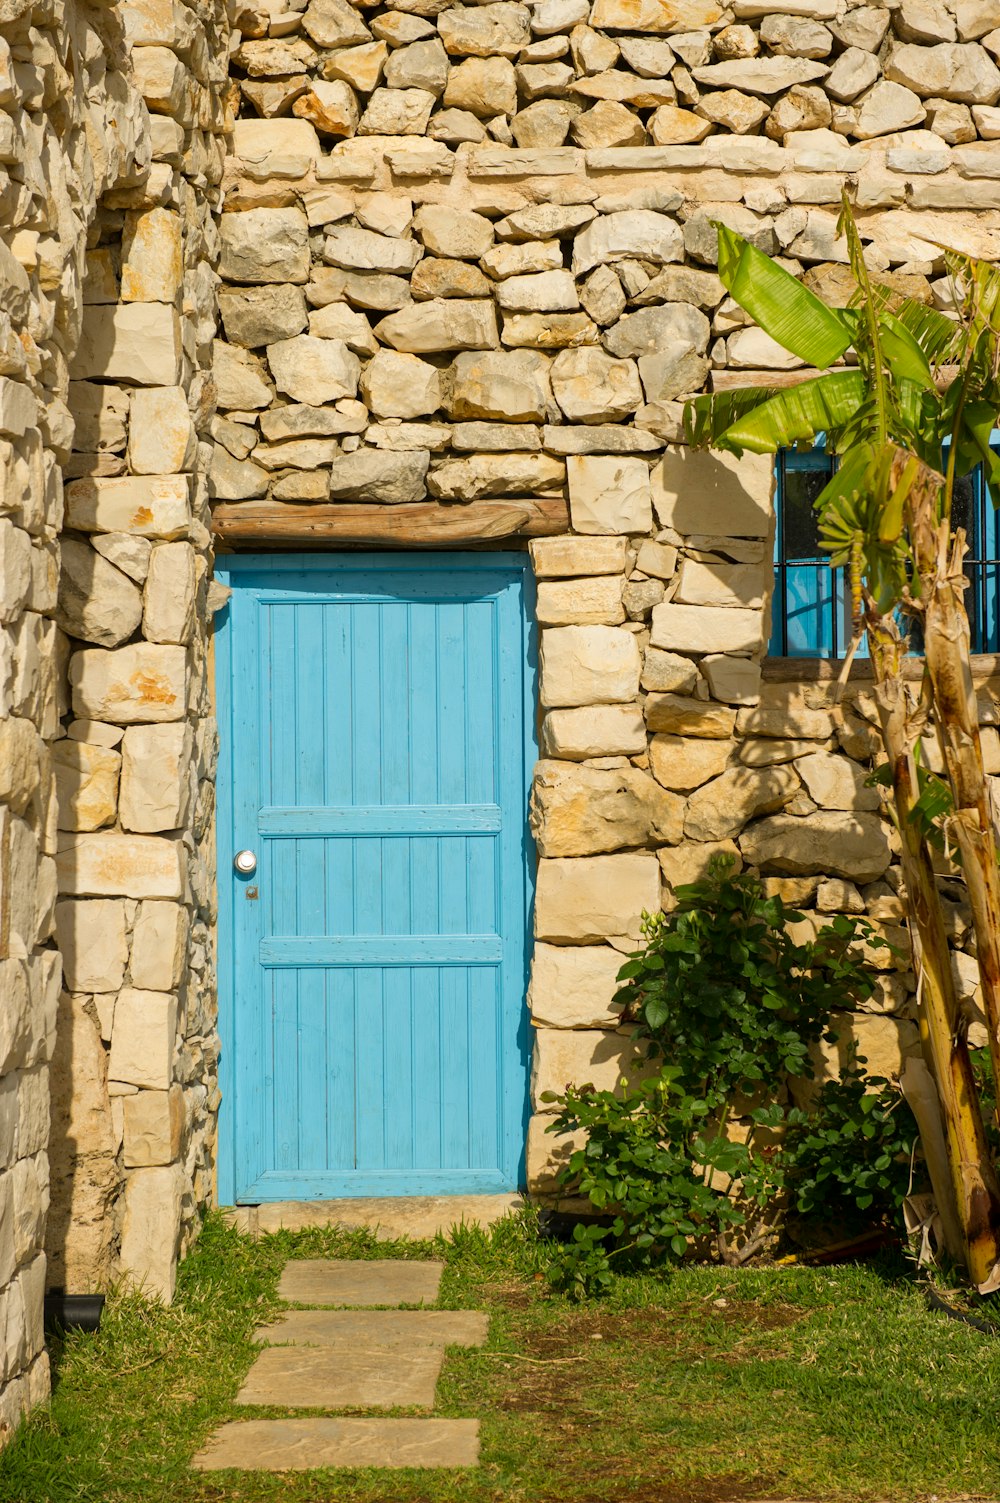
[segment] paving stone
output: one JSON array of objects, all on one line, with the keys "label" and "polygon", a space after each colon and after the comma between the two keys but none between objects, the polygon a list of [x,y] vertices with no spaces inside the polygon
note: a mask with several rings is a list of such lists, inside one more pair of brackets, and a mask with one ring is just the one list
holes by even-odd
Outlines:
[{"label": "paving stone", "polygon": [[304,1418],[234,1422],[221,1427],[192,1461],[195,1470],[210,1471],[230,1468],[271,1471],[302,1471],[330,1467],[372,1467],[387,1468],[472,1467],[479,1462],[479,1425],[477,1420],[461,1419]]},{"label": "paving stone", "polygon": [[443,1348],[424,1347],[413,1350],[385,1349],[365,1344],[347,1348],[276,1346],[264,1349],[255,1361],[237,1397],[238,1404],[331,1409],[355,1408],[384,1409],[399,1407],[433,1407],[436,1384],[443,1358]]},{"label": "paving stone", "polygon": [[386,1349],[411,1349],[417,1347],[476,1347],[485,1343],[490,1319],[484,1311],[389,1311],[291,1310],[271,1324],[263,1326],[256,1331],[255,1339],[275,1346],[290,1343],[311,1347],[334,1346],[346,1349],[357,1349],[375,1346]]},{"label": "paving stone", "polygon": [[376,1260],[365,1262],[349,1260],[293,1260],[286,1265],[279,1286],[279,1297],[290,1302],[345,1307],[370,1307],[432,1303],[436,1300],[444,1264],[438,1261],[420,1261]]}]

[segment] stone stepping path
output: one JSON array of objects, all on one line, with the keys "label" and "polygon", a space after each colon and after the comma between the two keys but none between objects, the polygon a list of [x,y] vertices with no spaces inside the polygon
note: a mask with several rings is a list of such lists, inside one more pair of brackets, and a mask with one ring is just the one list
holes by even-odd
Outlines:
[{"label": "stone stepping path", "polygon": [[[284,1266],[278,1294],[289,1303],[314,1307],[290,1310],[256,1332],[256,1339],[270,1343],[259,1353],[235,1401],[242,1405],[338,1410],[433,1407],[436,1385],[447,1345],[481,1346],[489,1330],[486,1313],[398,1308],[435,1302],[444,1265],[435,1261],[294,1260]],[[219,1427],[191,1463],[199,1471],[235,1469],[276,1471],[336,1468],[470,1467],[478,1464],[479,1421],[423,1418],[312,1417],[234,1421]]]}]

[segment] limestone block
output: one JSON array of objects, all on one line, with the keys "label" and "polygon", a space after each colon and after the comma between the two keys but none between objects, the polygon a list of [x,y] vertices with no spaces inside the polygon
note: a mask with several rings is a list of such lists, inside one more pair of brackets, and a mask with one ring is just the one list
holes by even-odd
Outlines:
[{"label": "limestone block", "polygon": [[853,47],[846,50],[837,58],[824,83],[824,88],[831,97],[844,103],[850,103],[874,84],[880,75],[878,58],[868,51]]},{"label": "limestone block", "polygon": [[67,739],[55,743],[52,752],[52,763],[55,779],[59,829],[90,831],[114,822],[117,806],[118,784],[121,760],[118,753],[105,747]]},{"label": "limestone block", "polygon": [[357,98],[351,85],[342,79],[316,80],[292,104],[293,115],[311,122],[320,134],[337,137],[352,137],[359,126],[359,111]]},{"label": "limestone block", "polygon": [[637,0],[595,0],[590,17],[590,26],[598,30],[604,29],[659,33],[685,33],[712,26],[724,15],[724,8],[713,0]]},{"label": "limestone block", "polygon": [[815,750],[815,744],[806,739],[784,738],[745,739],[740,746],[740,758],[747,766],[762,766],[789,761]]},{"label": "limestone block", "polygon": [[179,1157],[184,1123],[183,1093],[180,1084],[173,1084],[168,1091],[143,1090],[124,1098],[124,1163],[127,1168],[146,1167],[169,1164]]},{"label": "limestone block", "polygon": [[17,813],[24,813],[38,797],[42,782],[41,774],[44,763],[44,750],[37,730],[31,722],[18,716],[8,716],[0,720],[0,804],[8,805]]},{"label": "limestone block", "polygon": [[495,296],[501,308],[509,312],[554,311],[570,311],[580,307],[574,279],[568,270],[555,270],[541,273],[522,276],[513,276],[498,283],[495,289]]},{"label": "limestone block", "polygon": [[331,474],[330,495],[335,498],[392,504],[420,501],[425,497],[429,454],[425,451],[396,453],[362,450],[336,458],[329,469]]},{"label": "limestone block", "polygon": [[67,990],[76,993],[105,993],[118,991],[123,982],[128,952],[124,901],[113,899],[84,900],[62,900],[56,906],[56,932]]},{"label": "limestone block", "polygon": [[548,629],[542,633],[540,655],[540,702],[546,708],[571,707],[591,704],[633,702],[637,697],[640,671],[639,648],[632,633],[619,628],[600,626],[570,626]]},{"label": "limestone block", "polygon": [[[5,1208],[10,1216],[14,1248],[14,1262],[20,1265],[28,1262],[43,1243],[46,1215],[49,1203],[48,1166],[45,1156],[21,1159],[13,1166],[9,1177],[12,1193],[10,1206]],[[29,1345],[37,1350],[33,1331],[29,1335]],[[32,1313],[30,1323],[33,1327],[36,1319]]]},{"label": "limestone block", "polygon": [[822,751],[814,751],[796,760],[795,767],[811,797],[822,809],[861,810],[873,811],[881,807],[878,788],[866,786],[866,771],[847,758]]},{"label": "limestone block", "polygon": [[654,842],[678,843],[682,837],[684,800],[664,790],[646,774],[630,766],[609,770],[586,767],[570,762],[543,761],[536,765],[530,805],[530,825],[541,857],[586,856]]},{"label": "limestone block", "polygon": [[623,963],[623,955],[609,946],[557,946],[539,943],[534,946],[528,1002],[534,1024],[554,1028],[602,1028],[614,1025],[621,1011],[612,1004],[618,986],[617,975]]},{"label": "limestone block", "polygon": [[744,452],[741,460],[724,453],[705,453],[685,448],[667,449],[661,462],[653,468],[651,476],[653,501],[661,526],[671,527],[682,534],[713,534],[724,537],[769,537],[772,529],[773,459]]},{"label": "limestone block", "polygon": [[[107,1053],[87,1006],[89,998],[63,993],[59,1000],[58,1022],[51,1071],[38,1072],[35,1079],[41,1088],[33,1105],[42,1108],[45,1137],[50,1153],[51,1213],[46,1234],[50,1281],[67,1289],[104,1290],[111,1273],[112,1208],[120,1191],[121,1180],[111,1128],[111,1110],[107,1080]],[[20,1108],[31,1109],[22,1085]],[[51,1112],[49,1101],[49,1076],[51,1080]]]},{"label": "limestone block", "polygon": [[700,666],[713,697],[727,703],[741,705],[755,704],[760,696],[762,674],[760,664],[747,659],[721,655],[703,658]]},{"label": "limestone block", "polygon": [[220,290],[219,307],[228,340],[246,348],[253,348],[295,336],[307,326],[308,318],[304,295],[300,287],[273,285]]},{"label": "limestone block", "polygon": [[438,21],[439,32],[447,52],[455,56],[498,57],[515,58],[531,40],[528,6],[516,3],[492,3],[470,7],[443,8]]},{"label": "limestone block", "polygon": [[441,375],[437,368],[414,355],[381,349],[364,369],[360,382],[361,394],[369,408],[378,417],[411,418],[433,414],[441,404]]},{"label": "limestone block", "polygon": [[146,46],[136,48],[132,58],[134,82],[151,113],[162,114],[191,123],[192,112],[189,97],[189,75],[183,63],[170,48],[163,46]]},{"label": "limestone block", "polygon": [[83,452],[115,451],[125,448],[127,418],[129,409],[129,395],[121,389],[113,386],[74,380],[69,387],[69,406],[75,421],[74,446]]},{"label": "limestone block", "polygon": [[689,346],[702,353],[707,347],[710,330],[708,318],[698,309],[683,302],[639,309],[620,318],[604,335],[605,346],[613,355],[624,358],[654,355],[677,346]]},{"label": "limestone block", "polygon": [[221,340],[216,340],[213,345],[213,373],[219,405],[222,409],[253,410],[268,407],[274,394],[264,377],[262,363],[247,351],[228,344]]},{"label": "limestone block", "polygon": [[677,654],[649,647],[645,653],[641,681],[642,688],[652,691],[693,695],[698,681],[698,673],[696,667],[689,659]]},{"label": "limestone block", "polygon": [[926,117],[926,111],[918,95],[911,90],[896,82],[881,80],[861,99],[852,134],[864,141],[918,126]]},{"label": "limestone block", "polygon": [[641,710],[635,705],[589,705],[584,707],[551,710],[543,718],[541,732],[541,749],[544,756],[572,761],[609,756],[636,756],[646,751],[646,732]]},{"label": "limestone block", "polygon": [[594,220],[575,237],[572,268],[575,276],[582,276],[597,266],[626,258],[633,258],[658,264],[683,261],[684,249],[683,233],[676,222],[667,215],[646,209],[634,209],[605,214]]},{"label": "limestone block", "polygon": [[56,863],[61,892],[71,896],[123,896],[135,898],[179,899],[184,893],[183,850],[178,842],[149,836],[102,832],[64,837],[60,842]]},{"label": "limestone block", "polygon": [[733,871],[741,871],[743,864],[739,849],[732,839],[700,843],[686,842],[680,845],[661,849],[657,854],[664,882],[674,891],[679,887],[703,880],[708,874],[710,863],[717,855],[731,859]]},{"label": "limestone block", "polygon": [[529,545],[535,576],[540,579],[623,573],[625,566],[626,538],[617,536],[593,537],[560,537],[533,539]]},{"label": "limestone block", "polygon": [[762,814],[773,813],[790,801],[800,786],[794,770],[789,765],[779,765],[757,770],[739,764],[728,769],[717,778],[699,788],[690,799],[684,824],[684,835],[693,840],[719,841],[734,836],[752,819]]},{"label": "limestone block", "polygon": [[122,827],[127,830],[147,833],[177,829],[183,824],[186,812],[188,773],[193,753],[191,729],[185,722],[174,722],[166,725],[139,725],[130,727],[126,732],[122,746],[122,766],[120,812]]},{"label": "limestone block", "polygon": [[178,297],[183,279],[182,216],[175,211],[158,207],[126,213],[123,231],[121,284],[120,293],[122,302],[148,302],[173,303]]},{"label": "limestone block", "polygon": [[772,737],[784,740],[790,737],[807,739],[824,740],[834,732],[834,718],[830,710],[813,710],[790,698],[785,704],[763,703],[757,707],[740,710],[737,723],[740,734],[745,736]]},{"label": "limestone block", "polygon": [[659,910],[659,867],[656,857],[645,852],[562,859],[544,859],[539,862],[535,906],[535,938],[558,943],[598,943],[610,936],[638,936],[641,914]]},{"label": "limestone block", "polygon": [[185,714],[187,681],[185,652],[181,646],[138,643],[115,650],[85,649],[72,655],[69,674],[75,713],[81,717],[127,724],[178,720]]},{"label": "limestone block", "polygon": [[428,477],[428,489],[432,495],[454,501],[466,501],[486,496],[537,494],[561,490],[565,477],[564,463],[542,453],[495,455],[489,454],[445,461],[436,465]]},{"label": "limestone block", "polygon": [[71,374],[74,380],[98,379],[154,386],[178,384],[181,374],[182,341],[180,319],[174,307],[159,303],[132,303],[117,305],[89,305],[84,308],[81,337],[71,364]]},{"label": "limestone block", "polygon": [[374,135],[394,137],[424,136],[435,102],[435,94],[429,90],[416,88],[398,89],[379,87],[370,97],[367,107],[358,125],[359,136]]},{"label": "limestone block", "polygon": [[315,128],[306,120],[294,119],[287,117],[268,119],[243,118],[234,121],[233,144],[235,155],[247,161],[259,160],[271,155],[303,157],[318,159],[322,152]]},{"label": "limestone block", "polygon": [[629,1031],[575,1030],[542,1028],[536,1031],[532,1079],[532,1099],[535,1109],[543,1112],[556,1110],[555,1104],[543,1100],[547,1091],[562,1095],[568,1085],[592,1084],[597,1090],[621,1092],[625,1080],[632,1084],[642,1074],[641,1067],[646,1057],[645,1048]]},{"label": "limestone block", "polygon": [[196,452],[196,437],[184,389],[178,386],[136,390],[132,398],[128,455],[130,468],[134,474],[166,475],[193,469]]},{"label": "limestone block", "polygon": [[[324,73],[331,78],[341,80],[359,92],[369,93],[377,87],[389,53],[385,41],[379,40],[350,48],[340,49],[328,57],[324,65]],[[310,223],[322,223],[340,216],[333,214],[314,220],[310,212]],[[304,195],[308,210],[309,204],[308,195]],[[350,204],[346,212],[351,212]]]},{"label": "limestone block", "polygon": [[465,110],[481,119],[490,120],[496,116],[513,114],[517,106],[517,81],[513,64],[503,57],[469,57],[451,69],[443,98],[446,107]]},{"label": "limestone block", "polygon": [[945,43],[937,46],[905,45],[894,48],[886,64],[885,72],[888,79],[911,89],[920,96],[942,98],[969,104],[992,106],[1000,99],[1000,71],[982,46],[971,43]]},{"label": "limestone block", "polygon": [[736,718],[735,710],[698,699],[665,693],[648,695],[645,704],[647,727],[652,732],[665,732],[676,735],[725,740],[732,736]]},{"label": "limestone block", "polygon": [[493,225],[489,219],[475,212],[428,205],[418,210],[413,220],[414,228],[426,248],[434,255],[448,258],[478,260],[492,248],[494,239]]},{"label": "limestone block", "polygon": [[[136,1169],[126,1178],[120,1262],[123,1278],[146,1297],[168,1304],[172,1301],[176,1282],[176,1264],[180,1233],[184,1176],[180,1165]],[[316,9],[319,0],[313,0],[310,11]]]},{"label": "limestone block", "polygon": [[810,1049],[817,1074],[813,1080],[795,1080],[790,1083],[791,1096],[796,1104],[809,1107],[823,1081],[836,1079],[851,1062],[854,1052],[866,1062],[864,1066],[868,1074],[897,1080],[907,1058],[920,1056],[919,1036],[916,1023],[882,1015],[841,1013],[833,1015],[832,1025],[838,1036],[835,1045],[821,1041]]},{"label": "limestone block", "polygon": [[546,350],[556,350],[599,342],[600,332],[595,324],[583,313],[518,314],[510,313],[504,319],[503,342],[507,347]]},{"label": "limestone block", "polygon": [[723,773],[732,759],[737,743],[730,739],[701,738],[685,735],[655,734],[649,742],[650,768],[655,778],[667,789],[689,792]]},{"label": "limestone block", "polygon": [[413,274],[410,285],[413,297],[418,300],[445,298],[458,298],[465,299],[486,297],[490,295],[490,283],[479,268],[465,261],[444,259],[439,257],[428,257],[419,263]]},{"label": "limestone block", "polygon": [[381,320],[377,328],[379,338],[397,350],[415,353],[430,353],[449,350],[496,349],[500,343],[493,303],[486,299],[434,299],[402,308]]},{"label": "limestone block", "polygon": [[561,1191],[559,1176],[574,1151],[584,1146],[587,1139],[581,1130],[571,1134],[548,1133],[547,1128],[552,1121],[551,1108],[548,1103],[543,1103],[544,1114],[535,1114],[529,1120],[527,1135],[525,1166],[527,1189],[531,1196],[550,1197]]},{"label": "limestone block", "polygon": [[10,621],[20,614],[28,599],[32,583],[32,547],[30,535],[8,519],[3,517],[0,521],[0,621]]},{"label": "limestone block", "polygon": [[310,265],[307,218],[301,210],[292,208],[260,208],[222,215],[220,227],[221,244],[220,275],[226,280],[248,284],[281,283],[304,283],[308,281]]},{"label": "limestone block", "polygon": [[309,333],[319,338],[340,339],[357,355],[371,358],[378,353],[379,347],[366,316],[345,304],[331,303],[309,315]]},{"label": "limestone block", "polygon": [[159,901],[144,901],[140,905],[133,929],[130,968],[132,984],[139,989],[169,992],[180,982],[186,960],[186,945],[188,930],[187,910],[179,904]]},{"label": "limestone block", "polygon": [[70,636],[105,647],[115,647],[132,636],[139,624],[142,612],[141,595],[135,584],[85,542],[64,539],[61,550],[61,567],[56,618],[61,628]]},{"label": "limestone block", "polygon": [[615,360],[596,347],[563,350],[554,360],[551,370],[552,391],[564,415],[570,422],[593,423],[615,422],[631,415],[642,402],[642,389],[635,364],[629,360]]},{"label": "limestone block", "polygon": [[196,583],[196,552],[187,542],[160,543],[152,550],[143,596],[143,634],[149,642],[183,643],[189,640],[194,626]]},{"label": "limestone block", "polygon": [[567,467],[572,522],[575,531],[591,534],[616,534],[646,532],[653,525],[648,466],[641,458],[606,456],[569,456]]},{"label": "limestone block", "polygon": [[520,422],[544,419],[548,413],[551,401],[547,359],[532,351],[493,351],[486,353],[461,353],[453,363],[450,393],[446,395],[446,409],[449,417],[456,419],[480,419]]},{"label": "limestone block", "polygon": [[689,653],[738,653],[759,651],[763,645],[764,626],[762,613],[758,610],[731,607],[726,609],[699,605],[684,605],[665,602],[653,608],[651,646]]},{"label": "limestone block", "polygon": [[277,387],[297,401],[318,404],[356,397],[361,363],[343,341],[336,339],[321,339],[304,334],[266,346],[268,362]]},{"label": "limestone block", "polygon": [[626,615],[622,600],[621,578],[611,575],[589,578],[542,582],[538,584],[536,600],[536,618],[541,626],[549,626],[602,624],[617,625],[624,621]]},{"label": "limestone block", "polygon": [[692,558],[684,558],[680,569],[675,601],[682,604],[730,607],[762,607],[768,572],[763,565],[704,563]]},{"label": "limestone block", "polygon": [[890,861],[890,848],[882,821],[875,814],[858,812],[829,812],[820,810],[803,819],[785,814],[770,816],[750,826],[741,837],[740,846],[745,860],[763,871],[840,876],[861,883],[873,881],[882,875]]},{"label": "limestone block", "polygon": [[345,225],[332,225],[329,230],[324,246],[324,261],[343,268],[406,273],[413,270],[420,258],[421,250],[416,241]]},{"label": "limestone block", "polygon": [[[0,959],[0,1071],[4,1074],[25,1064],[37,1024],[32,1016],[28,969],[24,958]],[[5,942],[9,934],[15,936],[15,947],[20,946],[22,953],[33,948],[35,938],[20,921],[20,915],[15,914],[13,899],[5,916]]]},{"label": "limestone block", "polygon": [[170,1088],[178,1017],[177,999],[169,994],[126,988],[119,995],[116,1006],[109,1064],[109,1079],[147,1089],[166,1091]]}]

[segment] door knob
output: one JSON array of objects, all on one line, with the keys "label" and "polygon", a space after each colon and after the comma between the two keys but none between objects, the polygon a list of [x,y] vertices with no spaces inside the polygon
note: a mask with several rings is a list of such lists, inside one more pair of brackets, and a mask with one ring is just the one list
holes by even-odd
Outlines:
[{"label": "door knob", "polygon": [[242,849],[235,855],[233,863],[235,871],[241,875],[250,876],[256,871],[257,861],[255,853],[248,849]]}]

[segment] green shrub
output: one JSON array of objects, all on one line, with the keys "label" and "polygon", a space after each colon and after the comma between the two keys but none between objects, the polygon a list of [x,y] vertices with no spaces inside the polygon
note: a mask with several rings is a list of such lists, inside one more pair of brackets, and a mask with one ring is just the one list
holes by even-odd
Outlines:
[{"label": "green shrub", "polygon": [[[572,1154],[561,1176],[562,1187],[587,1198],[600,1222],[575,1226],[572,1241],[555,1259],[553,1281],[578,1296],[608,1288],[614,1260],[633,1268],[660,1267],[713,1244],[722,1256],[733,1257],[727,1234],[741,1231],[745,1255],[768,1235],[779,1196],[805,1215],[844,1207],[874,1215],[897,1206],[905,1187],[912,1119],[900,1096],[882,1081],[871,1095],[857,1069],[818,1089],[816,1109],[808,1114],[788,1105],[788,1079],[814,1077],[812,1049],[820,1040],[836,1042],[832,1012],[854,1006],[870,995],[874,986],[858,954],[857,943],[883,944],[867,922],[839,917],[808,942],[796,943],[786,927],[803,916],[766,893],[758,877],[733,872],[730,859],[718,857],[702,882],[678,889],[675,911],[643,919],[645,945],[622,966],[617,1002],[646,1045],[642,1071],[614,1093],[583,1085],[546,1097],[560,1108],[548,1131],[563,1133],[583,1129],[587,1143]],[[729,1136],[733,1114],[745,1122],[743,1141]]]}]

